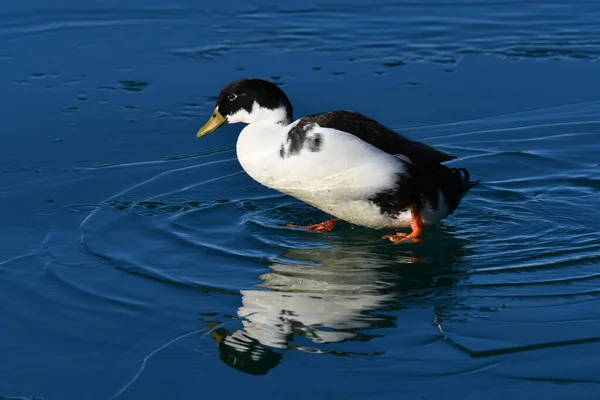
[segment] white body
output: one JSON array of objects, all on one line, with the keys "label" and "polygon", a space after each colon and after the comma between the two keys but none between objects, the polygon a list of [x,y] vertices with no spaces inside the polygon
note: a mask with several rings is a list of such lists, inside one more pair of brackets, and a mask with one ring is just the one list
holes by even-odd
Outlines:
[{"label": "white body", "polygon": [[[406,165],[397,157],[387,153],[365,142],[353,135],[334,129],[314,125],[306,132],[309,138],[319,134],[323,143],[317,152],[304,147],[298,154],[280,156],[281,148],[288,149],[288,132],[297,122],[286,126],[268,121],[263,122],[259,121],[246,126],[240,133],[236,148],[238,158],[244,170],[254,179],[264,185],[296,198],[340,219],[359,225],[375,228],[389,227],[393,228],[411,226],[411,212],[407,210],[393,217],[381,212],[380,208],[368,199],[395,186],[398,173],[406,173]],[[437,211],[430,206],[422,207],[421,216],[425,224],[435,223],[448,215],[447,208],[442,193]]]}]

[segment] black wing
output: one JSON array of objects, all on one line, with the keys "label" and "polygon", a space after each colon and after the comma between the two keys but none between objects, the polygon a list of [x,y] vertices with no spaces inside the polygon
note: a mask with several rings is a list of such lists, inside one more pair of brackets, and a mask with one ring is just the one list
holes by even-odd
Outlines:
[{"label": "black wing", "polygon": [[323,127],[331,128],[346,132],[355,136],[377,148],[393,155],[404,155],[410,159],[413,164],[422,165],[437,165],[456,158],[455,156],[419,142],[411,140],[384,126],[374,120],[354,111],[340,110],[309,116],[301,119],[309,123],[316,123]]}]

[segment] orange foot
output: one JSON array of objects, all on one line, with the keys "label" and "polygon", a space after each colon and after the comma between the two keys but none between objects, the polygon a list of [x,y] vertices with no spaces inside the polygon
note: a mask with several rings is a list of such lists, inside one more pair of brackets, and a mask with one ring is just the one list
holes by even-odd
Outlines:
[{"label": "orange foot", "polygon": [[418,204],[412,204],[411,207],[411,213],[412,217],[411,226],[412,230],[411,234],[399,233],[384,236],[383,239],[389,239],[392,243],[397,244],[410,242],[417,243],[422,241],[422,236],[424,229],[424,224],[421,218],[420,213],[420,208]]},{"label": "orange foot", "polygon": [[308,226],[301,226],[290,223],[285,224],[291,227],[302,228],[315,232],[329,232],[334,229],[335,225],[341,220],[339,219],[331,219],[333,220],[328,220],[321,223]]}]

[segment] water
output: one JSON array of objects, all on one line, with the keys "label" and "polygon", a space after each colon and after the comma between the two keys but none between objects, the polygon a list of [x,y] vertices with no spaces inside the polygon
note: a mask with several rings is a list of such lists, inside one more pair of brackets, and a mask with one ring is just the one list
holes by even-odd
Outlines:
[{"label": "water", "polygon": [[[234,2],[98,1],[57,3],[4,0],[0,17],[0,88],[3,128],[0,137],[0,356],[0,397],[36,399],[177,399],[207,397],[354,398],[592,398],[599,393],[600,285],[600,78],[600,6],[593,2],[508,1],[420,2]],[[313,234],[285,228],[285,222],[311,224],[325,217],[321,212],[260,186],[243,173],[235,157],[234,143],[241,126],[228,126],[199,141],[194,135],[210,113],[220,88],[230,80],[253,75],[277,81],[290,96],[297,116],[339,108],[357,109],[408,135],[460,156],[453,165],[467,168],[482,180],[451,217],[428,232],[423,244],[394,246],[379,239],[386,233],[342,224],[331,235]]]}]

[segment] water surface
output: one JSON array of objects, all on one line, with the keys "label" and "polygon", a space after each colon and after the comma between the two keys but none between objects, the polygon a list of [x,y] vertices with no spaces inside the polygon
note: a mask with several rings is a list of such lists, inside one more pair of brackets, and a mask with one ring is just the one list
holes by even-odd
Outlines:
[{"label": "water surface", "polygon": [[[218,3],[148,1],[22,2],[7,0],[0,14],[0,90],[4,126],[0,141],[0,322],[0,398],[55,399],[169,399],[208,397],[357,398],[592,398],[599,390],[600,307],[600,75],[600,6],[593,2],[509,1],[483,2],[409,1],[269,3],[265,1]],[[285,228],[286,221],[307,225],[327,217],[322,213],[256,183],[241,170],[233,148],[240,125],[226,127],[199,141],[194,135],[210,113],[219,90],[228,82],[249,75],[277,81],[289,95],[297,116],[339,108],[356,109],[414,138],[458,155],[451,164],[467,168],[483,182],[469,193],[455,214],[427,232],[424,243],[396,247],[380,239],[387,233],[344,224],[327,236]]]}]

